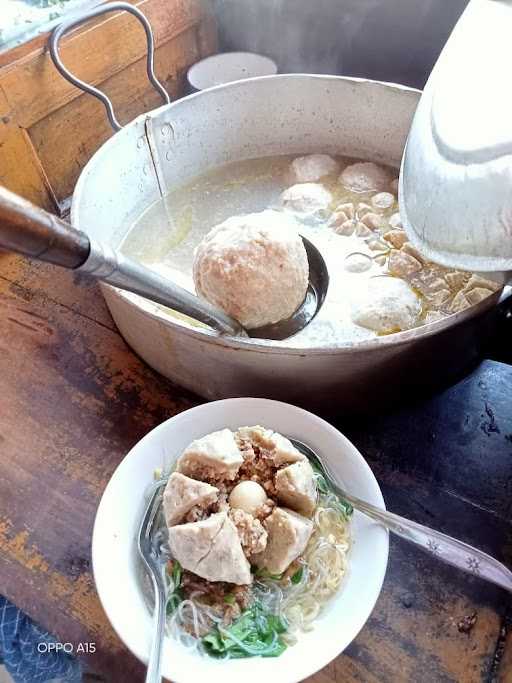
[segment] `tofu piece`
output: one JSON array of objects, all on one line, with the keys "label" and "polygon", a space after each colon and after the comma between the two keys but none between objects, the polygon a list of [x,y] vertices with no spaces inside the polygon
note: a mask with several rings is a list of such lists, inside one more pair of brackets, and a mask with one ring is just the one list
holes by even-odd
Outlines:
[{"label": "tofu piece", "polygon": [[269,517],[263,522],[268,534],[267,545],[263,552],[255,555],[251,558],[254,564],[261,568],[266,568],[271,574],[280,574],[285,571],[292,562],[303,553],[305,549],[313,531],[313,522],[289,509],[277,507]]},{"label": "tofu piece", "polygon": [[390,230],[384,235],[384,239],[390,243],[394,247],[398,250],[404,245],[407,240],[407,234],[401,229],[395,228]]},{"label": "tofu piece", "polygon": [[499,287],[498,283],[487,279],[477,274],[473,274],[470,278],[465,287],[464,292],[466,293],[477,288],[481,288],[491,290],[491,292],[498,291]]},{"label": "tofu piece", "polygon": [[471,305],[475,305],[494,293],[489,288],[480,287],[476,287],[466,293],[466,297]]},{"label": "tofu piece", "polygon": [[309,517],[313,514],[317,500],[317,490],[314,478],[313,470],[308,460],[303,460],[287,466],[277,472],[275,478],[275,483],[278,500],[293,510]]},{"label": "tofu piece", "polygon": [[217,488],[205,482],[195,480],[186,476],[179,472],[173,472],[169,478],[163,494],[163,506],[166,523],[168,527],[174,526],[182,521],[185,516],[194,506],[199,505],[206,507],[217,500],[219,492]]},{"label": "tofu piece", "polygon": [[403,245],[401,251],[409,255],[417,260],[421,265],[425,265],[425,260],[416,248],[407,240]]},{"label": "tofu piece", "polygon": [[[409,275],[422,269],[422,264],[414,257],[400,250],[392,249],[389,256],[388,265],[389,271],[393,274],[401,277]],[[386,239],[389,233],[384,236]]]},{"label": "tofu piece", "polygon": [[452,271],[445,274],[445,279],[450,288],[454,290],[459,290],[463,288],[468,279],[468,273],[461,271]]},{"label": "tofu piece", "polygon": [[244,554],[236,527],[228,516],[227,511],[223,511],[212,515],[205,520],[174,526],[169,529],[169,544],[172,555],[177,559],[184,568],[209,581],[219,581],[242,585],[252,584],[252,576],[249,563]]},{"label": "tofu piece", "polygon": [[470,303],[467,299],[465,294],[460,290],[454,298],[450,306],[450,312],[455,313],[460,312],[465,309],[470,307]]},{"label": "tofu piece", "polygon": [[304,455],[293,446],[289,440],[280,434],[259,426],[239,428],[238,433],[241,438],[248,439],[255,445],[268,451],[274,463],[278,467],[282,465],[289,464],[307,459]]},{"label": "tofu piece", "polygon": [[237,445],[233,434],[228,428],[209,434],[192,442],[185,450],[177,462],[177,471],[190,477],[199,479],[210,478],[214,480],[233,480],[236,476],[240,467],[243,462],[243,458]]}]

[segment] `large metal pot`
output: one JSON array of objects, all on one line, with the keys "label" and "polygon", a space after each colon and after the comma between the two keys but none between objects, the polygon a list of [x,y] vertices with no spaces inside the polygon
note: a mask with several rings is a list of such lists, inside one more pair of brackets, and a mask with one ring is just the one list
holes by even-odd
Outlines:
[{"label": "large metal pot", "polygon": [[[136,215],[159,198],[160,193],[208,169],[230,161],[266,155],[320,151],[346,154],[398,165],[419,94],[403,87],[337,77],[307,76],[277,76],[232,84],[191,96],[138,118],[111,138],[90,161],[78,181],[72,204],[72,222],[76,227],[118,245]],[[167,377],[207,398],[249,395],[279,398],[299,403],[333,405],[343,409],[357,409],[440,376],[457,372],[477,357],[484,334],[483,315],[496,305],[498,294],[463,312],[425,327],[361,343],[345,343],[319,348],[280,348],[268,342],[227,338],[182,324],[145,301],[109,287],[103,287],[105,298],[115,321],[125,339],[146,362]]]},{"label": "large metal pot", "polygon": [[[342,77],[310,75],[281,75],[242,81],[203,91],[138,117],[108,140],[86,165],[75,188],[71,213],[73,225],[93,236],[118,246],[135,218],[168,190],[212,168],[228,162],[269,155],[323,152],[353,156],[398,166],[420,92],[402,86]],[[438,381],[452,378],[477,359],[487,335],[499,297],[499,292],[466,311],[420,328],[359,343],[341,343],[307,349],[278,346],[271,342],[226,337],[183,323],[142,298],[102,285],[103,294],[119,330],[131,347],[152,367],[175,382],[208,399],[249,395],[281,399],[324,410],[352,411],[384,409],[391,400]]]}]

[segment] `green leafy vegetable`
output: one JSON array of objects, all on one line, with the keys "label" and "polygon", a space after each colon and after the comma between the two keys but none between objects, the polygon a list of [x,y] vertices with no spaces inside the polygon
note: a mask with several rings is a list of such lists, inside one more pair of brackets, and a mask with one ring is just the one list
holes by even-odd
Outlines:
[{"label": "green leafy vegetable", "polygon": [[172,615],[178,607],[184,598],[182,591],[179,589],[172,593],[168,598],[166,608],[166,612],[167,616]]},{"label": "green leafy vegetable", "polygon": [[175,611],[184,598],[183,592],[181,588],[182,570],[180,563],[176,560],[172,560],[170,571],[169,570],[169,564],[166,568],[167,573],[171,581],[170,584],[170,591],[167,600],[166,613],[169,617]]},{"label": "green leafy vegetable", "polygon": [[224,602],[230,605],[232,605],[236,602],[235,597],[233,594],[226,594],[224,597]]},{"label": "green leafy vegetable", "polygon": [[352,515],[353,511],[353,506],[328,485],[326,481],[323,473],[319,466],[310,461],[310,463],[316,474],[315,478],[318,491],[322,494],[334,493],[336,500],[335,506],[339,511],[344,520]]},{"label": "green leafy vegetable", "polygon": [[180,564],[177,560],[172,560],[172,570],[170,576],[172,583],[173,591],[175,591],[179,588],[181,584],[182,572],[182,568]]},{"label": "green leafy vegetable", "polygon": [[278,581],[282,579],[283,575],[282,573],[280,574],[272,574],[265,568],[253,568],[253,572],[256,577],[259,578],[267,578]]},{"label": "green leafy vegetable", "polygon": [[291,582],[292,584],[296,584],[300,583],[301,580],[303,575],[304,567],[300,567],[291,577]]},{"label": "green leafy vegetable", "polygon": [[218,658],[240,658],[256,656],[269,657],[279,656],[287,647],[280,636],[289,628],[285,619],[281,616],[272,614],[266,611],[259,601],[255,601],[228,629],[220,625],[216,625],[209,634],[202,638],[202,642],[208,654]]}]

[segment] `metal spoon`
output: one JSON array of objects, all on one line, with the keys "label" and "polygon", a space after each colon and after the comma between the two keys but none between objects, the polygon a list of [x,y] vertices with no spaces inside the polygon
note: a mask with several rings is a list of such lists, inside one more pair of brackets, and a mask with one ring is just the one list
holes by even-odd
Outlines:
[{"label": "metal spoon", "polygon": [[295,439],[289,438],[293,445],[307,457],[323,474],[328,484],[336,494],[350,503],[355,509],[380,523],[395,534],[416,545],[437,558],[437,559],[490,582],[512,592],[512,572],[504,565],[486,553],[465,543],[440,532],[390,512],[378,508],[346,492],[336,481],[335,476],[329,468],[309,446]]},{"label": "metal spoon", "polygon": [[156,530],[159,526],[158,519],[161,509],[162,490],[165,485],[165,481],[156,489],[149,502],[142,520],[138,535],[138,550],[152,581],[155,600],[155,607],[153,617],[153,637],[148,662],[146,677],[146,683],[156,683],[161,681],[161,651],[164,633],[167,593],[164,575],[166,562],[168,558],[166,554],[162,549],[162,541]]},{"label": "metal spoon", "polygon": [[83,232],[73,229],[68,223],[19,197],[0,186],[0,248],[16,252],[29,257],[88,274],[101,281],[137,294],[202,322],[223,334],[282,340],[298,332],[313,319],[324,301],[328,285],[328,273],[323,257],[313,244],[303,238],[309,262],[310,280],[305,300],[299,309],[288,319],[272,325],[247,331],[236,321],[221,310],[146,267],[126,257],[107,244],[91,238]]}]

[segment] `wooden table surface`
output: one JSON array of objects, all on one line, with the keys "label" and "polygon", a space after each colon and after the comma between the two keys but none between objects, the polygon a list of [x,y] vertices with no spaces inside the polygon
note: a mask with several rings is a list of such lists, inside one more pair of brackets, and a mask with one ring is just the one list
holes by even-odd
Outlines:
[{"label": "wooden table surface", "polygon": [[[87,658],[87,665],[113,683],[143,681],[143,667],[127,652],[113,632],[95,594],[90,563],[91,534],[98,501],[115,467],[134,443],[159,422],[201,401],[157,375],[132,353],[117,332],[96,287],[79,277],[46,265],[28,265],[16,257],[0,254],[0,592],[64,642],[96,642],[96,653]],[[486,361],[470,376],[438,396],[418,401],[399,412],[355,421],[333,420],[366,456],[378,479],[390,509],[455,535],[512,564],[512,366]],[[505,592],[441,564],[404,543],[392,538],[389,566],[383,590],[370,620],[346,652],[307,683],[441,683],[459,681],[470,683],[512,681],[511,600]]]}]

